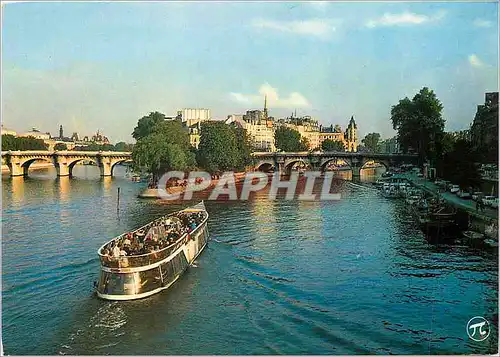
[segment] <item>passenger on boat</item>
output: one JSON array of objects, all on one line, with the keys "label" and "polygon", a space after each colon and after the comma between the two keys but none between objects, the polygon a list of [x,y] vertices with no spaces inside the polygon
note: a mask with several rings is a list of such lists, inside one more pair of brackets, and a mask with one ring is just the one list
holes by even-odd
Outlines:
[{"label": "passenger on boat", "polygon": [[120,253],[121,251],[119,247],[118,248],[118,244],[115,244],[112,251],[113,252],[113,256],[114,258],[118,258],[120,257]]}]

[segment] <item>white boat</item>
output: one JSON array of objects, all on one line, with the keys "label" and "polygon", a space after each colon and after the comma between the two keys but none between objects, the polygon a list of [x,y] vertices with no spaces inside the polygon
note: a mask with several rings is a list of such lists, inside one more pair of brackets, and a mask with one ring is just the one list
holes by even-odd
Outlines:
[{"label": "white boat", "polygon": [[101,263],[99,282],[96,285],[96,293],[101,298],[109,300],[129,300],[143,298],[157,293],[170,287],[193,262],[206,246],[209,235],[207,225],[209,215],[202,201],[195,206],[161,217],[134,231],[123,234],[106,243],[99,248],[98,253]]}]

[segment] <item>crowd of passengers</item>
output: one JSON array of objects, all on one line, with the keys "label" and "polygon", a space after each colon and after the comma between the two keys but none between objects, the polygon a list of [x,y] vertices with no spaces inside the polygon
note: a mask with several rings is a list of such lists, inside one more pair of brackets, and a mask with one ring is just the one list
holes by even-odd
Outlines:
[{"label": "crowd of passengers", "polygon": [[104,248],[102,253],[105,257],[116,258],[127,256],[139,255],[151,253],[159,251],[174,243],[182,236],[186,233],[191,233],[204,219],[206,215],[202,212],[180,212],[173,215],[159,219],[134,232],[127,233],[112,241]]}]

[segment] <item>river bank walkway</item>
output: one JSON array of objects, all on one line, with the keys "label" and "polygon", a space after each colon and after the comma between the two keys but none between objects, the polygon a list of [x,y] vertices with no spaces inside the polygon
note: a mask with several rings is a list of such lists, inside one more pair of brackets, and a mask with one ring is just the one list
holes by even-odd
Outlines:
[{"label": "river bank walkway", "polygon": [[412,183],[414,186],[424,190],[434,195],[438,195],[449,203],[457,207],[466,210],[471,215],[486,221],[494,220],[498,221],[498,209],[488,207],[484,207],[484,210],[477,210],[476,203],[473,199],[463,199],[448,191],[444,192],[442,191],[444,190],[432,182],[412,174],[399,174],[392,177],[397,178],[405,179]]}]

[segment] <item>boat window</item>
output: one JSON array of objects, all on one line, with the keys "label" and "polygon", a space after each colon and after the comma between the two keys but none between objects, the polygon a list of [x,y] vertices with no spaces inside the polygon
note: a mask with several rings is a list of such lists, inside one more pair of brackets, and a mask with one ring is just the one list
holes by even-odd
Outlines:
[{"label": "boat window", "polygon": [[104,294],[113,295],[122,295],[124,294],[129,295],[136,294],[138,289],[137,289],[135,281],[138,280],[133,276],[139,273],[118,273],[102,272],[101,276],[101,280],[99,286],[99,291]]},{"label": "boat window", "polygon": [[158,267],[145,271],[139,272],[140,292],[142,293],[150,291],[161,287],[161,283],[162,281],[159,268]]}]

